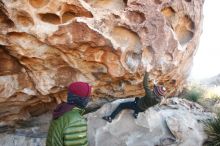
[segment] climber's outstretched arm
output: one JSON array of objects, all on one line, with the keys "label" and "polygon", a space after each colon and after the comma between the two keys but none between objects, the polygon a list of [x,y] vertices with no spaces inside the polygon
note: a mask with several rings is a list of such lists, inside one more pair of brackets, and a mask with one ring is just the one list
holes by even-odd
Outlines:
[{"label": "climber's outstretched arm", "polygon": [[149,80],[149,76],[148,72],[145,72],[144,79],[143,80],[143,84],[145,92],[145,95],[151,95],[151,91],[148,84]]}]

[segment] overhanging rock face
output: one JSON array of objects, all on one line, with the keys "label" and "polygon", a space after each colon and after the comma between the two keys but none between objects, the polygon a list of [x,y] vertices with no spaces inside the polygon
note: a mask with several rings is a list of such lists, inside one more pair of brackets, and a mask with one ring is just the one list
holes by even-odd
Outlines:
[{"label": "overhanging rock face", "polygon": [[178,93],[181,89],[190,71],[194,54],[195,54],[201,32],[202,10],[203,1],[199,0],[121,0],[75,0],[71,1],[67,0],[21,0],[17,1],[11,0],[0,0],[0,92],[0,121],[13,121],[19,119],[25,119],[33,115],[37,115],[44,112],[49,108],[48,103],[65,101],[66,86],[73,81],[85,81],[90,83],[93,87],[93,97],[123,97],[143,95],[142,82],[144,71],[149,71],[151,80],[155,78],[166,85],[170,93]]}]

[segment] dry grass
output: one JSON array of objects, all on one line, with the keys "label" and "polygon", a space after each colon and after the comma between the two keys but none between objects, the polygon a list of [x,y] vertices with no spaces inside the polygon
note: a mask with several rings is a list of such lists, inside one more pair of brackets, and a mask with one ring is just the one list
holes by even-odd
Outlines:
[{"label": "dry grass", "polygon": [[205,124],[205,132],[207,133],[208,137],[208,138],[204,144],[204,146],[220,146],[220,115],[219,113],[215,119],[204,122]]}]

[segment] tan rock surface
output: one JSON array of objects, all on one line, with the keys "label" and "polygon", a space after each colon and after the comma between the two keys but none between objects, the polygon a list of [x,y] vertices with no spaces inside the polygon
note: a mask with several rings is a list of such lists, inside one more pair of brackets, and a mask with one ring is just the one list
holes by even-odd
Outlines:
[{"label": "tan rock surface", "polygon": [[193,59],[201,32],[202,10],[203,1],[197,0],[126,0],[55,0],[21,0],[17,1],[13,0],[0,0],[0,100],[0,120],[2,125],[6,121],[13,121],[17,119],[25,119],[32,115],[39,114],[49,109],[48,103],[60,102],[65,99],[65,93],[67,85],[73,81],[85,81],[93,85],[93,92],[92,94],[95,99],[105,97],[119,97],[138,96],[143,95],[142,82],[143,74],[145,70],[149,71],[151,79],[156,78],[167,86],[170,93],[174,94],[180,91],[190,71]]}]

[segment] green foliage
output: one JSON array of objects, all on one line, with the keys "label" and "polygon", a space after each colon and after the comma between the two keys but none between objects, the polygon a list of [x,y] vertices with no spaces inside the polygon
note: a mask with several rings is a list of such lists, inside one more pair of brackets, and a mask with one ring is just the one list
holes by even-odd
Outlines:
[{"label": "green foliage", "polygon": [[192,101],[196,102],[203,97],[204,93],[204,90],[202,88],[195,86],[191,87],[189,90],[188,88],[184,96],[184,98],[185,98]]},{"label": "green foliage", "polygon": [[220,146],[220,114],[219,114],[216,116],[218,117],[212,120],[206,121],[204,122],[205,126],[205,132],[207,133],[208,137],[208,138],[204,144],[204,146]]}]

